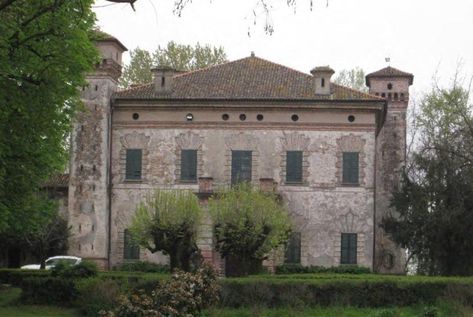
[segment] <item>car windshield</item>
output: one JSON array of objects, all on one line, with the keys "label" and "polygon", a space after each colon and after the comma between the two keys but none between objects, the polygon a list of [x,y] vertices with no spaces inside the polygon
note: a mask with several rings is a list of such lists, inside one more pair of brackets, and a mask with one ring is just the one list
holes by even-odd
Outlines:
[{"label": "car windshield", "polygon": [[51,259],[46,261],[46,265],[49,266],[54,266],[58,264],[60,262],[70,265],[72,265],[76,263],[76,259],[61,258],[57,258],[55,259]]}]

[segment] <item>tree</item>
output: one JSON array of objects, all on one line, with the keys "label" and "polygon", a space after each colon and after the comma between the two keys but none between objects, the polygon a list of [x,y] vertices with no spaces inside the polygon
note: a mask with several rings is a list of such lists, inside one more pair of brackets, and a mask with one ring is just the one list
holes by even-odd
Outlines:
[{"label": "tree", "polygon": [[263,260],[267,258],[269,252],[286,242],[291,230],[290,221],[288,213],[274,194],[264,193],[251,187],[247,184],[241,184],[219,194],[209,201],[209,211],[213,219],[216,239],[216,250],[220,252],[222,257],[228,257],[235,265],[235,275],[246,275],[261,266]]},{"label": "tree", "polygon": [[409,165],[404,172],[402,184],[393,196],[392,205],[395,212],[383,220],[383,227],[399,245],[408,250],[417,263],[418,272],[433,275],[468,275],[473,274],[473,205],[473,118],[469,101],[469,90],[462,88],[457,78],[452,86],[446,89],[436,86],[421,101],[421,111],[417,118],[417,123],[420,135],[417,148],[411,156]]},{"label": "tree", "polygon": [[25,233],[24,240],[27,248],[37,257],[41,264],[40,268],[45,269],[45,262],[48,257],[66,252],[68,248],[68,239],[70,236],[70,228],[68,225],[67,221],[58,214],[58,207],[56,202],[48,198],[44,195],[40,194],[37,198],[37,201],[33,204],[37,210],[36,215],[37,221],[39,221],[41,225],[36,227],[31,231]]},{"label": "tree", "polygon": [[159,46],[157,50],[152,54],[148,51],[137,48],[130,53],[131,57],[130,64],[125,66],[120,82],[121,85],[126,88],[135,84],[145,84],[151,82],[152,78],[151,69],[153,65],[158,66],[167,66],[180,71],[188,71],[195,70],[222,63],[227,61],[226,54],[222,47],[213,47],[209,45],[201,46],[198,42],[195,47],[188,45],[177,44],[173,40],[164,47]]},{"label": "tree", "polygon": [[154,194],[138,205],[132,223],[130,230],[136,243],[152,252],[163,251],[164,254],[169,255],[171,270],[176,268],[188,271],[192,268],[192,261],[198,257],[198,249],[196,243],[197,230],[202,214],[197,197],[189,191],[179,190],[157,190]]},{"label": "tree", "polygon": [[369,91],[365,84],[365,74],[364,70],[358,67],[354,68],[349,70],[343,70],[339,73],[335,79],[335,83],[357,90],[365,92]]},{"label": "tree", "polygon": [[31,204],[41,183],[55,171],[62,170],[68,154],[64,146],[65,138],[69,131],[72,117],[80,102],[77,88],[85,84],[84,75],[91,70],[98,59],[98,54],[91,39],[93,35],[94,15],[91,9],[92,0],[49,0],[39,1],[17,0],[0,0],[0,99],[2,103],[0,110],[0,233],[16,235],[39,226],[30,220],[37,209]]}]

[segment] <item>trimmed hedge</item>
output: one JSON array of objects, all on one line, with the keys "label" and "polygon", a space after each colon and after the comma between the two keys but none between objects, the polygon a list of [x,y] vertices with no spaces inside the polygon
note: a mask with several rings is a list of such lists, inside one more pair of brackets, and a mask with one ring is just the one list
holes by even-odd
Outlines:
[{"label": "trimmed hedge", "polygon": [[284,264],[276,267],[276,274],[288,274],[311,273],[325,273],[348,274],[370,274],[371,270],[368,268],[355,265],[342,265],[333,267],[311,266],[303,266],[300,264]]},{"label": "trimmed hedge", "polygon": [[369,280],[359,279],[345,279],[331,280],[291,279],[251,278],[246,280],[242,279],[230,279],[222,280],[221,306],[235,308],[257,306],[271,308],[288,307],[345,306],[368,307],[383,307],[408,306],[421,303],[426,304],[432,304],[441,299],[460,301],[466,303],[473,303],[473,283],[462,283],[455,280],[448,281],[436,280],[425,282],[421,280],[416,281],[415,277],[411,282],[400,282],[389,278],[385,280],[381,278]]},{"label": "trimmed hedge", "polygon": [[157,273],[170,273],[170,266],[166,264],[158,264],[145,261],[136,261],[134,262],[130,262],[124,263],[118,266],[113,269],[115,271],[134,272]]},{"label": "trimmed hedge", "polygon": [[43,270],[30,270],[10,269],[0,269],[0,284],[9,284],[13,286],[19,287],[24,279],[34,277],[46,277],[50,276],[50,272]]},{"label": "trimmed hedge", "polygon": [[31,304],[39,304],[44,305],[44,304],[64,306],[69,305],[75,300],[78,294],[76,287],[73,280],[54,277],[31,277],[23,280],[21,284],[22,292],[20,300],[24,303]]}]

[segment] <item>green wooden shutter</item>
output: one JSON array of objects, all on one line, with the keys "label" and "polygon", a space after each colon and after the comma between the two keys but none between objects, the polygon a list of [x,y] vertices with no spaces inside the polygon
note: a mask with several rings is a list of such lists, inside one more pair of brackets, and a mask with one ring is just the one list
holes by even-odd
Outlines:
[{"label": "green wooden shutter", "polygon": [[140,149],[127,149],[126,154],[126,179],[133,180],[137,180],[141,179],[142,169],[142,150]]},{"label": "green wooden shutter", "polygon": [[128,229],[125,229],[124,234],[124,259],[130,260],[139,259],[139,246],[133,241],[130,233]]},{"label": "green wooden shutter", "polygon": [[342,233],[341,236],[341,256],[340,263],[343,264],[356,264],[357,262],[357,234],[355,233]]},{"label": "green wooden shutter", "polygon": [[196,181],[197,179],[197,150],[182,150],[181,153],[181,180],[184,181]]},{"label": "green wooden shutter", "polygon": [[292,232],[287,245],[285,253],[285,263],[300,263],[301,261],[301,233],[299,232]]},{"label": "green wooden shutter", "polygon": [[244,151],[236,150],[232,152],[232,166],[231,183],[234,184],[245,181],[251,182],[252,168],[252,151]]},{"label": "green wooden shutter", "polygon": [[359,182],[359,153],[357,152],[344,152],[343,155],[343,175],[342,182],[345,184],[358,184]]},{"label": "green wooden shutter", "polygon": [[301,183],[302,181],[302,167],[303,155],[302,151],[287,151],[286,158],[286,182],[289,183]]}]

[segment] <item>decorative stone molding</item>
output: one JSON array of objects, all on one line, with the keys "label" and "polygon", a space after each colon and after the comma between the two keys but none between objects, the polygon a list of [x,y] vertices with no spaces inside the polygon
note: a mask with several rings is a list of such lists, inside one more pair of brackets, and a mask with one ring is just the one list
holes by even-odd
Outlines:
[{"label": "decorative stone molding", "polygon": [[349,134],[337,139],[337,146],[338,148],[336,152],[336,177],[338,185],[342,185],[343,171],[343,152],[359,152],[359,186],[362,187],[365,185],[365,169],[367,165],[366,162],[366,155],[364,150],[366,142],[362,137]]},{"label": "decorative stone molding", "polygon": [[149,160],[149,146],[150,136],[148,136],[144,133],[139,133],[136,131],[131,132],[133,133],[127,134],[120,138],[121,145],[119,163],[120,169],[120,178],[121,182],[124,182],[126,178],[126,149],[142,149],[142,165],[141,182],[145,182],[149,174],[150,167]]},{"label": "decorative stone molding", "polygon": [[279,138],[282,146],[280,172],[280,177],[281,183],[286,184],[286,174],[287,158],[286,151],[302,151],[303,160],[302,163],[302,181],[301,185],[307,185],[310,171],[309,170],[310,143],[310,139],[303,134],[302,134],[296,132],[288,134],[284,133],[283,137]]},{"label": "decorative stone molding", "polygon": [[258,141],[254,136],[242,132],[225,137],[225,143],[226,147],[225,154],[225,179],[228,184],[232,183],[231,182],[232,155],[232,151],[235,150],[252,151],[252,182],[255,183],[259,180],[258,174],[259,158],[259,153],[257,145]]},{"label": "decorative stone molding", "polygon": [[333,257],[336,264],[340,264],[341,248],[341,233],[357,233],[357,263],[363,260],[365,256],[365,233],[367,229],[361,219],[350,209],[347,213],[340,216],[338,218],[336,221],[338,229],[338,232],[335,233],[333,238],[334,246],[333,248],[334,252]]},{"label": "decorative stone molding", "polygon": [[203,137],[197,134],[188,131],[187,133],[182,133],[175,137],[176,146],[175,151],[176,159],[175,172],[175,176],[176,182],[180,182],[181,176],[181,150],[197,150],[197,177],[198,177],[204,174],[203,167],[203,155],[202,151]]}]

